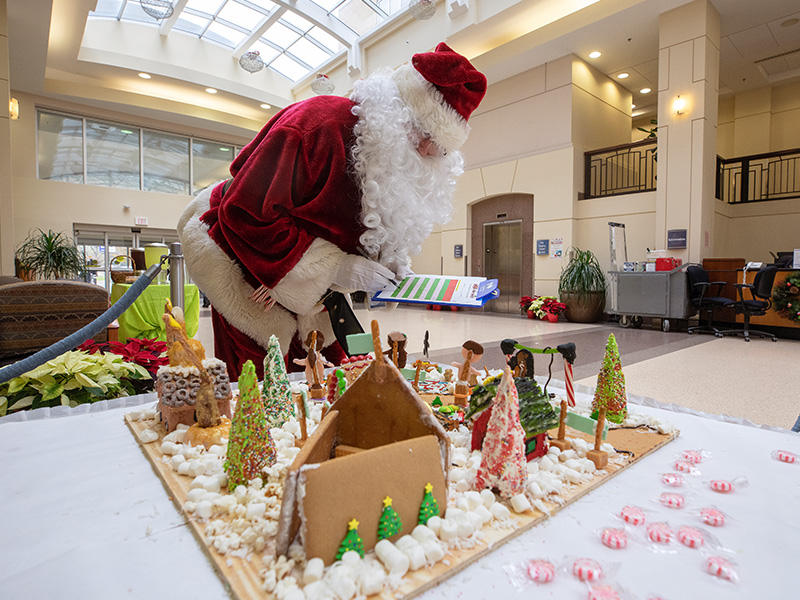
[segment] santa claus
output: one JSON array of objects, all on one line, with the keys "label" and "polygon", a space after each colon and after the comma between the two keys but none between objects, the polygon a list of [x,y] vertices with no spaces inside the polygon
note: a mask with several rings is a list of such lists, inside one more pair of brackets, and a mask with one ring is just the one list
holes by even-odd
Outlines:
[{"label": "santa claus", "polygon": [[[230,168],[233,178],[202,191],[188,206],[177,225],[188,272],[211,301],[216,357],[226,361],[231,377],[238,377],[240,366],[248,359],[261,366],[271,334],[277,336],[290,369],[294,358],[304,355],[301,342],[311,330],[321,331],[326,340],[342,339],[342,326],[349,320],[345,293],[360,290],[374,293],[410,274],[410,256],[417,253],[435,225],[448,221],[456,177],[463,172],[462,146],[470,130],[466,121],[485,95],[487,79],[464,58],[442,42],[434,52],[417,54],[398,70],[381,70],[356,83],[351,97],[317,96],[282,109],[237,156]],[[346,356],[339,341],[333,341],[322,353],[336,365]]]}]

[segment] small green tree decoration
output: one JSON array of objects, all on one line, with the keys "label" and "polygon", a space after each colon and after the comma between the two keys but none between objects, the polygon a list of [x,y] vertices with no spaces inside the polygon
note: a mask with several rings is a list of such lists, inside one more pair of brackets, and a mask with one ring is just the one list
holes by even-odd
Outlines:
[{"label": "small green tree decoration", "polygon": [[420,507],[419,516],[419,524],[426,524],[429,518],[440,515],[438,504],[432,493],[433,488],[432,484],[427,483],[425,487],[425,493]]},{"label": "small green tree decoration", "polygon": [[610,334],[607,343],[602,367],[597,379],[596,391],[592,405],[592,418],[597,419],[600,407],[606,406],[606,418],[615,423],[622,423],[627,414],[627,401],[625,385],[625,378],[621,366],[618,346],[614,335]]},{"label": "small green tree decoration", "polygon": [[295,409],[290,385],[278,339],[275,335],[271,335],[269,340],[266,354],[264,360],[264,378],[262,390],[264,397],[264,407],[267,420],[270,426],[279,428],[291,417],[295,417]]},{"label": "small green tree decoration", "polygon": [[350,551],[356,551],[363,558],[365,553],[362,539],[358,533],[358,529],[359,521],[354,518],[348,524],[348,531],[345,537],[344,537],[336,554],[336,560],[340,560],[345,552]]},{"label": "small green tree decoration", "polygon": [[273,464],[276,459],[276,451],[265,416],[254,365],[250,359],[243,366],[238,382],[239,398],[231,425],[227,453],[227,459],[223,465],[228,478],[228,487],[231,491],[239,485],[247,485],[249,481],[261,475],[264,468]]},{"label": "small green tree decoration", "polygon": [[402,523],[397,513],[392,506],[392,497],[386,496],[383,501],[383,511],[379,520],[378,531],[378,540],[389,538],[399,532],[402,527]]}]

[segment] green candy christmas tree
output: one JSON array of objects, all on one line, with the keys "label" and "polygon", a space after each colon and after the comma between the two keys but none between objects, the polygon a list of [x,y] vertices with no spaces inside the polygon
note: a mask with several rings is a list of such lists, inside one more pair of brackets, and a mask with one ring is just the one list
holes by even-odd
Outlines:
[{"label": "green candy christmas tree", "polygon": [[435,499],[432,494],[433,486],[429,482],[425,487],[425,493],[420,507],[419,516],[419,524],[427,524],[428,519],[434,516],[438,516],[440,513],[436,499]]},{"label": "green candy christmas tree", "polygon": [[295,417],[295,409],[290,385],[278,339],[274,334],[269,340],[266,354],[264,360],[264,373],[263,390],[265,414],[270,427],[280,428],[290,417]]},{"label": "green candy christmas tree", "polygon": [[392,498],[388,496],[383,499],[383,511],[379,520],[378,531],[378,539],[381,540],[388,538],[399,532],[402,526],[399,516],[392,506]]},{"label": "green candy christmas tree", "polygon": [[624,373],[622,371],[618,346],[614,335],[610,333],[606,347],[602,367],[597,379],[596,391],[592,405],[592,418],[597,419],[601,407],[606,407],[606,418],[615,423],[622,423],[627,414],[627,402]]},{"label": "green candy christmas tree", "polygon": [[341,543],[336,555],[336,560],[340,560],[345,552],[350,551],[356,551],[363,558],[365,553],[364,550],[363,540],[359,535],[357,530],[359,523],[359,521],[353,518],[348,524],[348,531]]},{"label": "green candy christmas tree", "polygon": [[277,456],[265,416],[254,365],[249,359],[243,366],[238,382],[239,397],[231,425],[227,453],[227,459],[223,465],[228,478],[228,486],[231,491],[239,485],[247,485],[249,481],[262,475],[263,468],[273,465]]}]

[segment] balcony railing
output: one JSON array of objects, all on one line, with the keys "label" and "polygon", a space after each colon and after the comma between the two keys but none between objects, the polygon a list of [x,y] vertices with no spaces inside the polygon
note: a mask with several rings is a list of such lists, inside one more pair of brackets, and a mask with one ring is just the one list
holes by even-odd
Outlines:
[{"label": "balcony railing", "polygon": [[800,148],[730,159],[717,158],[717,172],[716,197],[728,203],[741,203],[794,198],[800,198]]},{"label": "balcony railing", "polygon": [[641,141],[593,151],[585,153],[585,199],[652,191],[656,190],[656,164],[657,140],[648,139]]}]

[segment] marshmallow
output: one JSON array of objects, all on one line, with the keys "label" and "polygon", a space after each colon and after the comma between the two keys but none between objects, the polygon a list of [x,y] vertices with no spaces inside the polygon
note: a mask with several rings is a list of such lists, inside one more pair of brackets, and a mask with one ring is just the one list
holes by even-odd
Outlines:
[{"label": "marshmallow", "polygon": [[409,561],[409,570],[415,571],[424,566],[426,561],[425,554],[419,542],[410,535],[406,535],[397,540],[396,547],[408,557]]},{"label": "marshmallow", "polygon": [[184,443],[186,432],[185,430],[176,429],[164,437],[164,442]]},{"label": "marshmallow", "polygon": [[142,431],[139,436],[142,443],[149,443],[153,442],[157,440],[159,436],[155,431],[149,429],[145,429],[147,430]]},{"label": "marshmallow", "polygon": [[371,596],[379,593],[382,591],[386,577],[384,570],[379,566],[373,563],[373,566],[365,569],[360,576],[360,591],[363,596]]},{"label": "marshmallow", "polygon": [[410,535],[422,545],[425,541],[431,540],[435,541],[437,538],[435,533],[428,526],[424,525],[417,525]]},{"label": "marshmallow", "polygon": [[517,513],[521,513],[533,510],[530,503],[525,495],[521,493],[514,496],[510,500],[513,510]]},{"label": "marshmallow", "polygon": [[481,505],[474,512],[474,514],[478,515],[481,522],[481,526],[487,523],[492,520],[492,514],[485,506]]},{"label": "marshmallow", "polygon": [[438,537],[442,521],[442,518],[438,516],[434,516],[429,518],[425,526],[432,531],[433,531]]},{"label": "marshmallow", "polygon": [[172,456],[170,463],[173,469],[177,471],[182,463],[187,462],[184,456],[180,454],[177,454]]},{"label": "marshmallow", "polygon": [[183,462],[178,465],[178,466],[176,470],[179,475],[188,475],[189,467],[189,463],[187,462]]},{"label": "marshmallow", "polygon": [[456,538],[458,534],[458,525],[457,521],[448,517],[442,521],[440,528],[439,535],[440,539],[446,542],[452,540]]},{"label": "marshmallow", "polygon": [[195,512],[198,517],[206,519],[211,517],[212,513],[212,505],[210,501],[204,500],[197,503],[196,507]]},{"label": "marshmallow", "polygon": [[510,512],[507,507],[500,503],[496,503],[489,509],[493,517],[499,520],[503,520],[510,517]]},{"label": "marshmallow", "polygon": [[469,510],[472,511],[476,510],[479,506],[483,505],[483,501],[480,493],[476,491],[469,491],[464,494],[464,496],[467,501]]},{"label": "marshmallow", "polygon": [[253,519],[263,517],[266,511],[266,504],[253,502],[247,505],[247,509],[246,516],[247,519]]},{"label": "marshmallow", "polygon": [[179,449],[178,445],[173,442],[166,441],[161,444],[160,450],[163,455],[164,454],[173,455],[178,453]]},{"label": "marshmallow", "polygon": [[401,551],[387,539],[379,541],[374,548],[376,555],[390,574],[402,577],[409,570],[410,562],[408,556]]},{"label": "marshmallow", "polygon": [[481,498],[484,506],[488,509],[492,508],[491,507],[496,501],[495,495],[492,491],[488,489],[483,489],[480,493]]},{"label": "marshmallow", "polygon": [[421,545],[427,562],[432,564],[438,562],[444,558],[444,551],[438,541],[434,540],[425,540]]},{"label": "marshmallow", "polygon": [[190,489],[187,495],[187,500],[194,502],[198,502],[205,498],[208,493],[204,488],[200,487],[198,488]]}]

